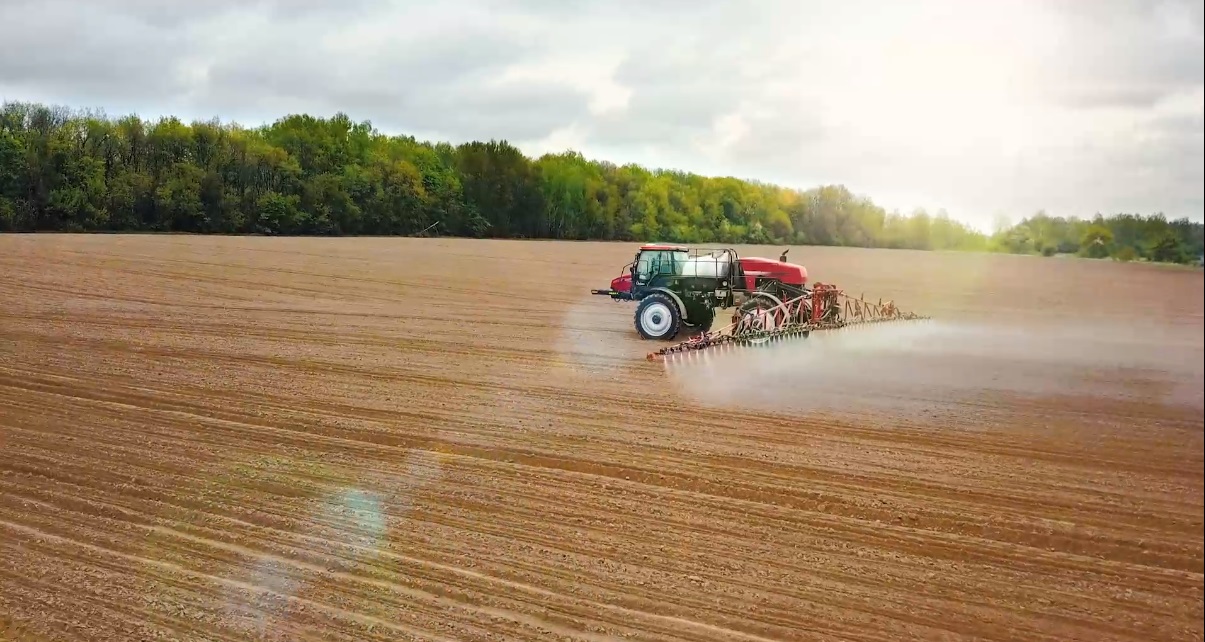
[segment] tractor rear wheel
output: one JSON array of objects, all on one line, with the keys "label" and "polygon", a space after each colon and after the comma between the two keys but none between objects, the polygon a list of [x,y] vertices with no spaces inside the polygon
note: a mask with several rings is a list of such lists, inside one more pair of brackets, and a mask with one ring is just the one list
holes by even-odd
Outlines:
[{"label": "tractor rear wheel", "polygon": [[660,340],[671,340],[679,333],[682,323],[682,315],[675,301],[665,294],[657,293],[643,298],[635,311],[634,322],[637,330],[645,339]]},{"label": "tractor rear wheel", "polygon": [[[783,313],[780,307],[766,297],[754,296],[740,305],[733,316],[733,323],[737,324],[733,332],[737,334],[757,334],[778,329],[784,321],[778,317]],[[746,339],[750,345],[758,345],[768,343],[769,339],[764,336]]]}]

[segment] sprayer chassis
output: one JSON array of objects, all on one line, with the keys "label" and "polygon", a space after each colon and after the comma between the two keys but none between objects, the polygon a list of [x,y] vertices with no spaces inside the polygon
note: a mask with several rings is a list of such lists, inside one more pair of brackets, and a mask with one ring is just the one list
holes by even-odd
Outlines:
[{"label": "sprayer chassis", "polygon": [[[731,344],[759,344],[786,338],[806,338],[812,331],[840,328],[851,324],[924,318],[914,314],[901,312],[893,303],[874,302],[852,298],[831,284],[818,283],[808,288],[806,268],[785,262],[786,252],[776,261],[758,258],[739,259],[733,249],[689,251],[679,246],[647,245],[642,247],[621,276],[613,280],[611,289],[591,291],[618,301],[637,301],[634,321],[637,331],[646,339],[673,340],[684,326],[698,333],[690,339],[649,354],[649,358]],[[735,309],[730,324],[712,331],[716,309]],[[716,275],[697,275],[699,261],[715,267]]]},{"label": "sprayer chassis", "polygon": [[634,320],[637,331],[646,339],[673,340],[683,328],[704,333],[710,330],[718,309],[737,308],[732,320],[756,310],[767,310],[780,306],[786,301],[794,301],[791,317],[800,324],[810,319],[812,290],[806,286],[806,268],[785,261],[786,251],[778,261],[759,258],[738,258],[736,251],[730,248],[689,250],[680,246],[649,244],[641,247],[632,263],[625,266],[623,274],[612,281],[612,287],[605,290],[592,290],[592,294],[608,296],[617,301],[633,301],[638,303]]}]

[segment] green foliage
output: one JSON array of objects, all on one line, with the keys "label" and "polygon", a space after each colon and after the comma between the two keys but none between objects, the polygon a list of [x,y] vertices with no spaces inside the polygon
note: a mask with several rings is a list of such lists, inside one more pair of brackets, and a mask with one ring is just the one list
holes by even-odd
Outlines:
[{"label": "green foliage", "polygon": [[1012,226],[1003,226],[989,240],[990,250],[1017,253],[1040,253],[1045,256],[1057,254],[1075,254],[1091,258],[1113,258],[1124,261],[1137,260],[1188,263],[1202,251],[1202,225],[1184,219],[1169,221],[1161,214],[1146,216],[1123,214],[1106,217],[1098,214],[1089,221],[1073,218],[1051,217],[1043,211]]},{"label": "green foliage", "polygon": [[506,141],[474,141],[457,146],[386,135],[341,113],[327,119],[292,114],[255,130],[216,122],[184,123],[173,117],[151,122],[132,116],[114,119],[34,104],[6,103],[0,110],[0,230],[102,230],[311,235],[407,235],[422,232],[455,236],[570,239],[656,240],[697,244],[773,243],[1054,254],[1071,253],[1105,257],[1125,250],[1147,260],[1186,261],[1201,254],[1201,224],[1127,215],[1085,221],[1051,217],[1042,212],[1014,226],[1002,222],[990,237],[950,219],[944,211],[890,212],[836,184],[798,191],[729,177],[712,177],[590,160],[573,151],[531,159]]},{"label": "green foliage", "polygon": [[1171,228],[1162,231],[1151,243],[1148,252],[1149,258],[1153,261],[1175,263],[1187,263],[1189,259],[1188,242],[1178,236]]},{"label": "green foliage", "polygon": [[1138,257],[1137,253],[1131,246],[1123,246],[1113,254],[1113,258],[1118,261],[1125,262],[1135,261]]},{"label": "green foliage", "polygon": [[1112,231],[1109,227],[1100,223],[1092,223],[1083,233],[1080,243],[1080,253],[1084,256],[1091,258],[1103,258],[1109,255],[1114,239]]}]

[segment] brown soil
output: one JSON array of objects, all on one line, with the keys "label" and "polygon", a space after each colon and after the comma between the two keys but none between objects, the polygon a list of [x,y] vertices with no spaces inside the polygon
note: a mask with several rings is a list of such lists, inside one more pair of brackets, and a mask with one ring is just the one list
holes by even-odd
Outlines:
[{"label": "brown soil", "polygon": [[[812,339],[776,352],[667,369],[643,358],[654,345],[636,338],[631,306],[592,296],[631,258],[635,245],[451,240],[210,238],[102,236],[0,236],[0,639],[61,640],[883,640],[888,639],[1201,640],[1203,632],[1202,271],[1076,260],[796,247],[790,255],[817,279],[934,316],[930,325]],[[739,248],[775,258],[777,248]]]}]

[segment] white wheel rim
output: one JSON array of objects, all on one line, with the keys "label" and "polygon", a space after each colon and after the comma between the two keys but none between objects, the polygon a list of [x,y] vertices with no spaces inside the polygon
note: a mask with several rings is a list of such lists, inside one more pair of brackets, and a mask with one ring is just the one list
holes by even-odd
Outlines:
[{"label": "white wheel rim", "polygon": [[655,335],[660,335],[667,331],[671,325],[672,321],[671,312],[665,304],[659,303],[653,303],[644,309],[641,315],[641,324],[648,333]]}]

